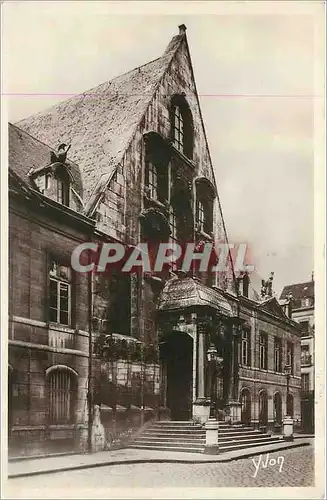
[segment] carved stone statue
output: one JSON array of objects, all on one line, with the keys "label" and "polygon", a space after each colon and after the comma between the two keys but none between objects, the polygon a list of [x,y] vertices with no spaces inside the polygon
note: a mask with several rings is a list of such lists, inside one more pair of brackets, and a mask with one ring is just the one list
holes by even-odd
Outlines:
[{"label": "carved stone statue", "polygon": [[274,272],[271,272],[270,276],[267,281],[263,280],[260,282],[262,283],[261,290],[261,297],[263,298],[268,297],[272,297],[273,294],[272,285],[274,274]]},{"label": "carved stone statue", "polygon": [[67,145],[63,143],[64,144],[60,144],[56,153],[52,152],[51,151],[50,157],[51,155],[51,163],[59,162],[64,164],[66,161],[68,152],[71,146],[72,145],[67,146]]}]

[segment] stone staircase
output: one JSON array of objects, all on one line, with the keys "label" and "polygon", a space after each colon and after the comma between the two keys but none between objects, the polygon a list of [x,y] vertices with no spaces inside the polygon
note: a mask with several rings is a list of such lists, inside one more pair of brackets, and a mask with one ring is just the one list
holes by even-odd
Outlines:
[{"label": "stone staircase", "polygon": [[[203,453],[205,445],[205,432],[204,427],[199,424],[195,424],[190,421],[159,421],[152,424],[142,431],[140,435],[128,446],[132,448],[161,450],[199,453]],[[257,446],[276,443],[280,442],[279,436],[273,436],[250,427],[242,426],[233,426],[227,423],[221,422],[219,425],[219,451],[222,452],[240,450]]]}]

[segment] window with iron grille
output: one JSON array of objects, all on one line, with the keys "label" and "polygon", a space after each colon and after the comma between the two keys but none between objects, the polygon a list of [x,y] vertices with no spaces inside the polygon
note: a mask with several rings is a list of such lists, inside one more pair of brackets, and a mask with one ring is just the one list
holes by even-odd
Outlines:
[{"label": "window with iron grille", "polygon": [[292,343],[288,342],[287,345],[287,351],[286,360],[286,364],[290,366],[290,373],[293,374],[294,372],[294,347]]},{"label": "window with iron grille", "polygon": [[49,424],[70,424],[74,422],[74,407],[76,384],[75,374],[71,373],[68,369],[61,368],[63,369],[57,369],[51,372],[48,377],[49,405]]},{"label": "window with iron grille", "polygon": [[261,333],[260,336],[259,346],[260,348],[259,352],[260,356],[260,368],[266,370],[268,367],[268,338],[267,334],[266,334]]},{"label": "window with iron grille", "polygon": [[49,320],[55,323],[59,323],[63,325],[70,325],[71,319],[71,269],[55,261],[52,261],[50,271],[50,301]]},{"label": "window with iron grille", "polygon": [[275,338],[274,347],[274,370],[277,372],[281,372],[282,370],[282,344],[281,339],[277,338]]}]

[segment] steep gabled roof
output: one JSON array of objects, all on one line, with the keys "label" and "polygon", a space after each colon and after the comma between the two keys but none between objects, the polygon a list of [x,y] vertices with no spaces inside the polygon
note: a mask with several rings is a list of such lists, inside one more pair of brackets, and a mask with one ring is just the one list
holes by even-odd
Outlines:
[{"label": "steep gabled roof", "polygon": [[285,299],[291,294],[294,300],[299,300],[307,298],[314,298],[314,281],[310,281],[308,282],[290,285],[284,287],[281,294],[280,299]]},{"label": "steep gabled roof", "polygon": [[[52,150],[50,147],[13,124],[9,123],[8,132],[9,165],[9,169],[13,171],[24,183],[35,188],[36,187],[29,174],[32,169],[36,170],[47,166],[50,162],[50,154]],[[67,167],[72,176],[74,189],[81,195],[83,191],[82,185],[82,181],[79,168],[74,162],[67,161]]]},{"label": "steep gabled roof", "polygon": [[112,175],[114,166],[118,165],[134,135],[153,97],[155,91],[170,63],[184,36],[183,33],[173,37],[162,57],[148,63],[100,85],[80,95],[75,96],[54,106],[47,110],[18,122],[19,127],[55,149],[61,142],[71,144],[70,158],[78,164],[81,170],[84,192],[84,198],[85,204],[92,205],[92,196],[99,190],[98,185],[103,186]]}]

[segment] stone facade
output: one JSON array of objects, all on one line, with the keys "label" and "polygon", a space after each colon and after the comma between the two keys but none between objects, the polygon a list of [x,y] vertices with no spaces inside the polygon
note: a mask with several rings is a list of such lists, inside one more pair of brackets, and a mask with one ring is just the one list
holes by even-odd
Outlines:
[{"label": "stone facade", "polygon": [[[93,99],[74,98],[10,128],[10,169],[12,176],[10,231],[10,301],[9,356],[10,442],[12,453],[34,454],[51,451],[59,440],[72,450],[91,444],[96,449],[118,445],[152,418],[193,419],[204,422],[212,412],[221,419],[243,420],[250,424],[276,427],[274,398],[277,391],[281,397],[281,413],[285,412],[286,385],[283,371],[287,346],[292,345],[293,372],[290,381],[294,417],[299,417],[300,343],[297,326],[287,317],[274,299],[260,302],[241,296],[237,289],[230,261],[228,270],[219,273],[192,271],[185,274],[176,267],[163,271],[128,275],[116,270],[110,274],[74,275],[70,282],[68,267],[72,251],[81,242],[118,242],[132,246],[145,241],[155,250],[160,242],[226,243],[227,239],[212,165],[199,104],[184,25],[160,58],[90,91]],[[69,141],[71,146],[67,160],[53,162],[54,149],[59,141]],[[279,370],[274,369],[274,337],[281,341],[281,358]],[[261,365],[261,332],[267,340],[266,367]],[[243,334],[249,334],[246,364],[242,356]],[[49,264],[57,258],[60,265],[53,267]]]},{"label": "stone facade", "polygon": [[314,432],[314,389],[315,385],[314,354],[315,320],[314,293],[314,280],[312,275],[312,281],[286,286],[283,290],[281,296],[281,300],[284,306],[288,308],[293,320],[299,323],[301,331],[301,377],[302,381],[301,388],[301,416],[303,429],[308,432]]}]

